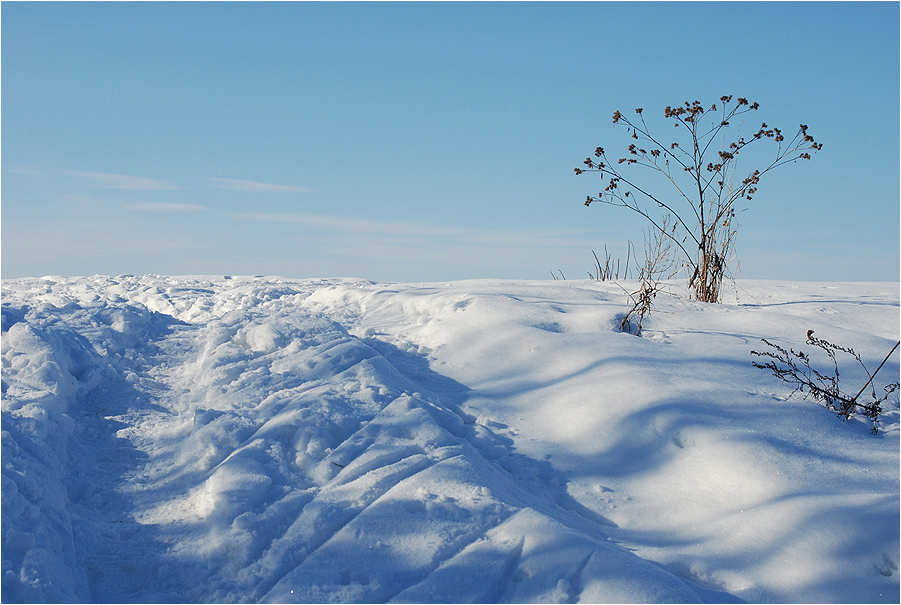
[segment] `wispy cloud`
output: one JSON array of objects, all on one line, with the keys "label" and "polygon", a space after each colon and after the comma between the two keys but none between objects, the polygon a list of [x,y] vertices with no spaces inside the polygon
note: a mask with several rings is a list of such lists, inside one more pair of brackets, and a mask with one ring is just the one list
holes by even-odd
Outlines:
[{"label": "wispy cloud", "polygon": [[29,176],[43,176],[43,173],[37,168],[33,166],[29,165],[15,165],[9,169],[9,172],[15,174]]},{"label": "wispy cloud", "polygon": [[298,213],[242,213],[239,217],[258,222],[285,223],[297,223],[331,230],[382,234],[433,235],[458,236],[467,231],[457,229],[432,225],[401,222],[384,222],[340,216]]},{"label": "wispy cloud", "polygon": [[217,187],[230,190],[246,192],[279,193],[309,193],[313,191],[311,188],[292,185],[273,184],[269,183],[234,179],[212,178],[209,180]]},{"label": "wispy cloud", "polygon": [[88,172],[67,170],[63,173],[89,182],[99,187],[109,189],[150,190],[168,190],[183,189],[178,185],[167,181],[137,176],[103,173]]},{"label": "wispy cloud", "polygon": [[235,216],[244,220],[274,223],[294,223],[338,232],[374,235],[389,235],[396,238],[430,238],[449,239],[461,243],[492,246],[521,246],[536,247],[583,246],[591,244],[576,238],[589,233],[596,233],[598,230],[563,230],[519,231],[453,227],[421,223],[379,221],[341,216],[298,213],[242,213]]},{"label": "wispy cloud", "polygon": [[138,203],[125,205],[127,209],[142,212],[169,213],[179,213],[200,212],[208,210],[206,206],[196,204],[180,203],[148,202],[150,203]]}]

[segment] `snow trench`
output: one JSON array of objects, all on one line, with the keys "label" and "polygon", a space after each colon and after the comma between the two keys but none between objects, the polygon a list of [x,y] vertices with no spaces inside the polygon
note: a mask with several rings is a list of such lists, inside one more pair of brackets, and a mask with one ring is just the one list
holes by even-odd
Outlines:
[{"label": "snow trench", "polygon": [[564,478],[547,463],[517,453],[511,440],[461,410],[468,388],[430,369],[426,356],[385,341],[354,336],[340,323],[301,304],[316,284],[208,288],[190,281],[97,278],[78,281],[24,284],[29,296],[7,293],[3,303],[2,528],[2,600],[11,602],[722,602],[736,599],[682,579],[618,546],[606,533],[612,524],[569,497]]}]

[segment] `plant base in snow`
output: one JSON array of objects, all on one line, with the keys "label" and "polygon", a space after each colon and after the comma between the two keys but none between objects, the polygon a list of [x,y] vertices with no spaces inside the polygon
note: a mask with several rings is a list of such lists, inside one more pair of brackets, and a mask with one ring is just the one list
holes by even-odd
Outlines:
[{"label": "plant base in snow", "polygon": [[[644,264],[639,269],[640,288],[636,291],[628,294],[633,304],[631,309],[618,319],[618,330],[640,336],[641,334],[643,321],[651,312],[653,302],[661,288],[661,281],[672,277],[678,271],[670,242],[658,233],[648,231],[645,235],[645,257]],[[670,218],[668,214],[662,221],[663,228],[668,230],[670,223]]]},{"label": "plant base in snow", "polygon": [[[897,343],[876,370],[871,375],[862,361],[860,355],[850,348],[843,347],[815,337],[812,330],[807,331],[807,344],[815,346],[823,350],[832,361],[833,372],[821,372],[811,366],[809,356],[803,352],[797,352],[792,349],[787,350],[765,339],[761,340],[773,350],[761,352],[751,351],[752,355],[767,359],[764,363],[752,362],[755,367],[771,370],[774,376],[795,387],[795,391],[822,403],[826,408],[836,412],[844,421],[856,414],[861,414],[873,422],[872,433],[877,434],[879,417],[883,410],[882,405],[899,387],[899,381],[884,386],[881,395],[877,394],[872,380],[901,342]],[[839,384],[839,373],[836,357],[836,352],[844,353],[854,358],[863,368],[870,380],[853,396],[842,391]],[[861,398],[868,386],[871,392]]]},{"label": "plant base in snow", "polygon": [[639,289],[629,295],[633,303],[632,308],[621,317],[617,318],[619,331],[630,333],[637,336],[641,335],[643,320],[650,315],[653,301],[660,289],[660,285],[658,281],[643,280]]}]

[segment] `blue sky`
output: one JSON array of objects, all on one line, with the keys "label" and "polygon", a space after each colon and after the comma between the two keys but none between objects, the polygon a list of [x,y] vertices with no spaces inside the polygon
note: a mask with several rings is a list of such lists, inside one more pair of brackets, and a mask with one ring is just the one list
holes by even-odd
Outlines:
[{"label": "blue sky", "polygon": [[663,107],[697,99],[707,105],[727,93],[761,103],[754,119],[792,131],[803,121],[824,148],[812,160],[784,167],[765,180],[741,217],[736,277],[805,280],[899,280],[899,3],[55,3],[3,2],[2,23],[2,275],[179,274],[273,274],[295,277],[351,276],[393,281],[432,281],[487,277],[549,279],[552,270],[580,279],[593,269],[592,249],[624,256],[628,238],[641,245],[643,223],[625,210],[581,203],[600,189],[597,177],[572,173],[595,148],[624,149],[630,142],[623,129],[612,127],[611,114],[640,107],[664,135]]}]

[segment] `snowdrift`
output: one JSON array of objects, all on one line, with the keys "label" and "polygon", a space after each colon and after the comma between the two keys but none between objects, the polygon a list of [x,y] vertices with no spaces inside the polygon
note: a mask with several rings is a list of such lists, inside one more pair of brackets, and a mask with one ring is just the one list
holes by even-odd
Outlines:
[{"label": "snowdrift", "polygon": [[[392,284],[353,280],[294,280],[258,277],[95,277],[3,280],[2,330],[2,600],[10,602],[890,602],[899,601],[899,418],[897,397],[884,415],[878,436],[861,420],[842,421],[750,363],[761,338],[802,349],[807,330],[860,352],[872,370],[899,337],[898,284],[827,284],[740,281],[727,305],[706,305],[662,294],[641,338],[613,329],[627,304],[622,288],[609,282],[470,281],[441,284]],[[898,380],[897,355],[881,371],[876,382]],[[840,366],[842,382],[862,384],[860,368]]]}]

